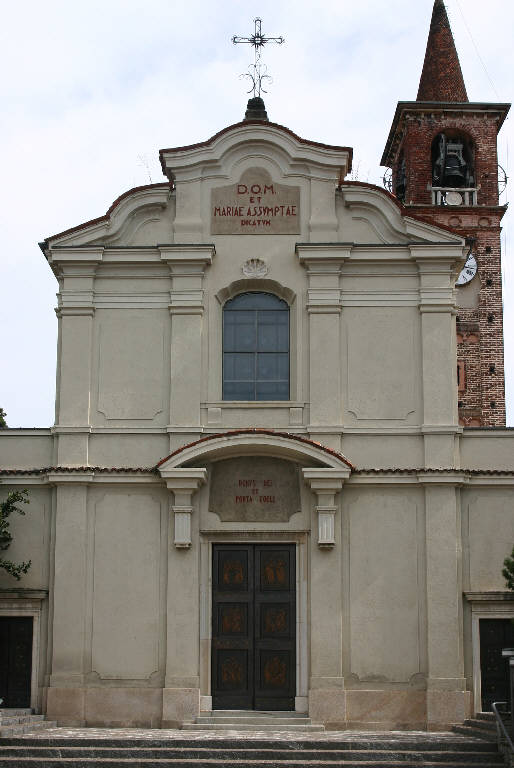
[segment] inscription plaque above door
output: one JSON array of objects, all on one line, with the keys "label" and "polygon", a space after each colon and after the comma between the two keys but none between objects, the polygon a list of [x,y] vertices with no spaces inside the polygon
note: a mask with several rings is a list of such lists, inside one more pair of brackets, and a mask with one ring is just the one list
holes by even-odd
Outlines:
[{"label": "inscription plaque above door", "polygon": [[218,515],[222,522],[287,522],[291,516],[300,510],[300,496],[298,470],[296,465],[292,462],[281,459],[262,457],[240,457],[216,462],[212,466],[209,510]]},{"label": "inscription plaque above door", "polygon": [[300,234],[300,187],[281,184],[272,179],[271,175],[263,168],[250,168],[243,173],[238,183],[216,188],[211,191],[211,234]]}]

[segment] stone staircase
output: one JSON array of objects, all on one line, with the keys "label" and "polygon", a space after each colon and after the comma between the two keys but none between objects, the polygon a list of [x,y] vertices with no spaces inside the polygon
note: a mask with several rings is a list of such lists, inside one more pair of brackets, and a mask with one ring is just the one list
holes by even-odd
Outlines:
[{"label": "stone staircase", "polygon": [[202,731],[193,732],[128,729],[122,730],[88,729],[70,729],[57,729],[46,734],[0,739],[0,768],[87,768],[243,768],[336,768],[340,766],[359,768],[496,768],[504,763],[494,745],[485,741],[448,733],[365,733],[361,732],[315,733],[284,732],[275,735]]},{"label": "stone staircase", "polygon": [[22,709],[2,708],[0,711],[0,738],[21,735],[27,733],[31,733],[38,730],[56,727],[55,721],[46,721],[44,715],[34,715],[32,709]]},{"label": "stone staircase", "polygon": [[281,731],[308,733],[322,732],[326,729],[321,725],[312,725],[311,719],[306,715],[294,712],[276,712],[236,710],[215,710],[201,714],[195,719],[194,723],[187,723],[182,726],[182,730],[199,731],[203,730],[214,731],[234,731],[249,732],[253,731],[266,732],[283,732]]},{"label": "stone staircase", "polygon": [[462,725],[456,725],[452,728],[453,732],[467,736],[486,740],[496,742],[497,736],[495,717],[493,713],[486,712],[482,713],[478,713],[472,718],[466,719]]}]

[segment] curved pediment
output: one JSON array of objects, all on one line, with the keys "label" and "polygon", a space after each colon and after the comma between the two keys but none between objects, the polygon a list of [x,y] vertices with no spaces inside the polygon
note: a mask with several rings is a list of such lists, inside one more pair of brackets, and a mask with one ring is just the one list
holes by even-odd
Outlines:
[{"label": "curved pediment", "polygon": [[44,242],[44,247],[76,247],[85,245],[106,244],[140,245],[145,243],[141,233],[146,226],[151,225],[153,244],[157,233],[161,228],[163,236],[162,240],[166,242],[170,240],[170,235],[166,233],[170,226],[169,217],[166,213],[170,200],[170,184],[165,182],[133,188],[120,195],[111,205],[105,214],[101,216],[46,238]]},{"label": "curved pediment", "polygon": [[411,215],[406,215],[406,210],[401,203],[388,192],[374,185],[357,182],[345,182],[340,186],[341,204],[338,208],[338,213],[340,232],[343,240],[358,243],[380,244],[435,243],[461,244],[463,238],[448,229]]},{"label": "curved pediment", "polygon": [[157,464],[156,469],[164,476],[166,471],[204,461],[215,461],[241,455],[264,456],[274,456],[278,458],[293,460],[305,465],[344,471],[349,473],[354,467],[348,459],[341,454],[320,444],[298,435],[265,429],[250,428],[209,435],[197,441],[183,446],[164,458]]},{"label": "curved pediment", "polygon": [[272,122],[246,120],[224,128],[206,141],[186,146],[159,150],[159,154],[163,173],[172,181],[184,178],[191,180],[208,174],[222,175],[227,166],[227,158],[241,148],[244,153],[255,152],[260,147],[267,147],[265,154],[270,157],[274,152],[287,158],[287,164],[297,166],[301,164],[307,168],[313,165],[332,169],[336,174],[338,179],[342,179],[351,170],[352,148],[326,144],[303,139],[284,126]]}]

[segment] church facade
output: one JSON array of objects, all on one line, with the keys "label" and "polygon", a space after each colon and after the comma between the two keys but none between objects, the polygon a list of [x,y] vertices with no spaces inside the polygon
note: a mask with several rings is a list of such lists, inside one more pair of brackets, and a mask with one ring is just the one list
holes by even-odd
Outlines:
[{"label": "church facade", "polygon": [[[0,576],[0,621],[26,655],[30,675],[21,686],[13,664],[2,683],[11,706],[24,701],[64,725],[175,727],[213,709],[296,710],[331,728],[444,728],[490,706],[501,684],[486,675],[485,655],[508,634],[514,606],[500,573],[514,538],[514,434],[496,414],[504,413],[501,320],[486,303],[497,300],[500,273],[484,242],[495,242],[502,213],[491,187],[476,181],[496,150],[473,139],[476,124],[500,127],[507,105],[472,105],[441,92],[442,101],[424,95],[396,115],[384,156],[393,171],[393,192],[346,179],[352,163],[352,149],[307,140],[268,119],[261,100],[251,100],[246,118],[202,143],[159,152],[166,182],[133,189],[120,196],[103,216],[46,239],[40,246],[58,282],[58,363],[55,425],[48,429],[2,431],[0,435],[0,492],[28,487],[31,501],[26,517],[13,521],[12,558],[32,559],[32,567],[19,584],[6,575]],[[446,18],[442,1],[436,0],[427,57]],[[458,379],[457,345],[469,379],[479,383],[467,394]],[[416,149],[408,131],[425,120],[428,139]],[[418,201],[414,168],[434,189]],[[470,244],[478,267],[472,279],[460,279],[469,267]],[[466,426],[468,410],[480,426]]]}]

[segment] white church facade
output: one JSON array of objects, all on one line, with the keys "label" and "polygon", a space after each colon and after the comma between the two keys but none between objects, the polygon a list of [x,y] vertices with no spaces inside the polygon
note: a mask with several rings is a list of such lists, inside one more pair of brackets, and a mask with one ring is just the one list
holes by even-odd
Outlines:
[{"label": "white church facade", "polygon": [[0,432],[0,493],[28,487],[31,501],[26,517],[13,520],[15,538],[9,556],[33,561],[20,583],[0,575],[0,622],[22,618],[31,625],[25,641],[30,673],[25,692],[31,706],[64,725],[179,726],[212,709],[296,710],[331,728],[444,728],[483,708],[487,684],[481,663],[489,620],[505,628],[514,610],[500,570],[514,542],[514,433],[507,428],[466,428],[459,425],[456,353],[457,279],[469,251],[463,236],[411,213],[391,194],[372,185],[345,181],[353,160],[351,149],[306,140],[256,114],[200,144],[160,151],[166,182],[129,190],[115,201],[106,215],[44,240],[41,248],[58,282],[58,363],[55,425],[48,429],[10,429]]}]

